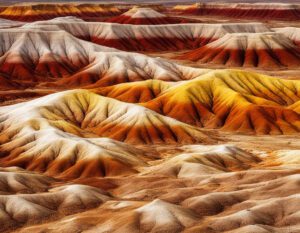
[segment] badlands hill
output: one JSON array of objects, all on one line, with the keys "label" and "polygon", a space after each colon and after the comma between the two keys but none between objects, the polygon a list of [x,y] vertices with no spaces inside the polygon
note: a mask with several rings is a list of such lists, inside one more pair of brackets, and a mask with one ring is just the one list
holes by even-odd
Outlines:
[{"label": "badlands hill", "polygon": [[0,172],[0,190],[1,196],[0,201],[1,205],[0,209],[1,213],[0,219],[1,223],[1,231],[4,232],[26,225],[35,224],[56,219],[82,211],[87,210],[100,205],[104,202],[109,200],[110,198],[107,193],[99,189],[84,185],[67,185],[55,188],[51,187],[58,180],[45,176],[18,169],[4,169],[2,168]]},{"label": "badlands hill", "polygon": [[[142,102],[142,105],[155,111],[186,123],[202,127],[215,128],[220,128],[227,131],[242,132],[261,134],[287,134],[299,132],[300,128],[299,96],[300,86],[299,81],[289,81],[245,71],[231,70],[213,71],[192,80],[180,82],[172,85],[164,82],[150,84],[150,82],[141,82],[135,87],[129,84],[121,84],[114,86],[105,88],[99,91],[101,94],[118,99],[122,101],[136,102]],[[141,88],[142,92],[136,91]]]},{"label": "badlands hill", "polygon": [[21,22],[12,20],[4,19],[0,18],[0,29],[4,28],[8,28],[19,27],[23,25],[25,23]]},{"label": "badlands hill", "polygon": [[231,145],[220,145],[210,146],[192,145],[187,146],[183,146],[184,153],[175,156],[159,164],[150,167],[145,170],[144,174],[158,174],[168,176],[172,176],[180,178],[190,178],[199,176],[201,173],[206,175],[211,174],[218,174],[224,172],[228,172],[239,171],[249,169],[261,161],[260,158],[235,146]]},{"label": "badlands hill", "polygon": [[97,20],[97,18],[106,16],[112,16],[117,15],[121,13],[119,9],[111,5],[107,5],[105,4],[101,5],[97,4],[74,4],[69,3],[65,4],[34,4],[16,5],[12,5],[4,8],[0,13],[0,18],[10,19],[13,20],[30,22],[38,20],[46,20],[58,17],[67,16],[74,16],[79,17],[84,19],[88,19],[93,18]]},{"label": "badlands hill", "polygon": [[[123,124],[124,130],[117,135],[107,128],[122,127],[122,124],[113,118],[119,116],[120,112],[111,113],[111,117],[104,115],[110,113],[101,111],[100,107],[108,109],[109,99],[104,99],[100,102],[101,97],[96,96],[85,91],[75,91],[73,92],[61,93],[41,98],[25,104],[19,104],[0,108],[1,128],[0,138],[1,144],[0,148],[1,158],[1,164],[6,167],[15,166],[38,172],[44,172],[52,176],[63,178],[72,178],[98,176],[111,176],[123,174],[131,174],[136,172],[135,168],[139,165],[144,164],[142,159],[144,152],[126,144],[107,138],[98,138],[103,135],[125,141],[139,141],[138,127],[138,123],[131,122],[131,126]],[[83,111],[87,111],[90,109],[90,114],[86,113],[87,119],[82,124],[76,121],[84,121],[83,115],[77,115]],[[157,142],[159,139],[151,139]]]},{"label": "badlands hill", "polygon": [[134,103],[140,103],[147,102],[159,96],[163,92],[168,90],[172,86],[178,85],[182,82],[162,82],[158,80],[149,80],[145,81],[140,81],[128,83],[124,83],[110,86],[102,88],[95,88],[90,90],[104,96],[108,96],[111,98],[117,99],[125,102]]},{"label": "badlands hill", "polygon": [[[156,51],[205,48],[215,44],[221,60],[228,56],[228,62],[244,66],[246,59],[257,60],[249,65],[266,69],[271,66],[272,70],[266,73],[294,75],[292,68],[298,54],[296,30],[291,34],[267,27],[260,23],[234,24],[127,25],[110,23],[90,23],[74,17],[63,17],[50,20],[24,24],[3,20],[4,29],[0,29],[0,101],[3,97],[11,100],[0,107],[0,232],[47,232],[76,233],[81,232],[150,233],[179,233],[183,232],[228,233],[299,233],[300,213],[300,177],[299,173],[300,157],[300,82],[237,70],[209,70],[182,66],[165,59],[127,52],[91,43],[95,42],[126,50]],[[282,27],[283,23],[271,21],[271,25]],[[231,49],[227,54],[219,50],[225,47]],[[231,48],[243,49],[236,54]],[[87,89],[64,90],[82,87]],[[208,56],[214,57],[213,52],[209,51]],[[171,54],[159,52],[165,56]]]},{"label": "badlands hill", "polygon": [[153,9],[149,8],[145,8],[135,7],[120,15],[112,18],[105,21],[108,22],[123,24],[147,25],[171,24],[186,23],[191,22],[192,20],[181,18],[174,17],[170,17],[158,12]]},{"label": "badlands hill", "polygon": [[189,14],[205,16],[214,16],[231,18],[256,19],[282,20],[294,20],[296,21],[300,19],[300,4],[270,3],[210,3],[199,3],[189,6],[175,6],[174,9],[175,11],[180,12],[184,14]]},{"label": "badlands hill", "polygon": [[76,90],[57,93],[24,103],[4,107],[0,107],[0,140],[1,144],[0,149],[1,156],[0,161],[2,166],[7,167],[16,166],[33,171],[44,172],[49,175],[66,179],[75,178],[110,176],[132,174],[137,172],[137,167],[145,165],[145,152],[119,141],[137,144],[167,143],[172,144],[177,143],[214,142],[214,136],[207,134],[196,128],[137,105],[125,103],[105,97],[100,96],[84,90]]},{"label": "badlands hill", "polygon": [[[96,208],[68,216],[56,221],[50,221],[34,226],[28,224],[19,232],[37,232],[50,231],[73,232],[80,230],[118,232],[159,232],[163,230],[167,232],[210,232],[215,233],[224,232],[244,232],[251,233],[256,232],[260,233],[271,232],[297,232],[299,219],[299,176],[297,167],[300,161],[288,166],[284,163],[276,166],[264,167],[260,156],[251,153],[232,145],[225,144],[212,146],[194,145],[183,146],[172,152],[171,158],[165,156],[148,167],[137,176],[124,177],[114,180],[118,186],[111,192],[117,195],[110,198]],[[266,155],[261,157],[266,159]]]},{"label": "badlands hill", "polygon": [[228,34],[221,38],[215,41],[197,49],[186,53],[178,57],[180,59],[195,61],[199,63],[205,63],[228,66],[231,67],[256,67],[265,69],[290,68],[295,68],[300,66],[300,48],[293,44],[293,42],[282,34],[271,32],[273,33],[236,33]]},{"label": "badlands hill", "polygon": [[184,143],[210,140],[200,130],[182,123],[176,120],[160,115],[155,112],[138,105],[125,103],[109,98],[100,96],[84,90],[74,90],[53,94],[24,103],[5,107],[1,107],[1,125],[3,129],[2,136],[3,140],[8,140],[21,130],[27,130],[36,129],[37,133],[45,127],[56,128],[62,131],[86,138],[101,137],[109,137],[116,140],[133,143],[162,143],[166,142],[171,143]]},{"label": "badlands hill", "polygon": [[124,52],[80,40],[66,32],[57,28],[46,30],[41,30],[38,28],[18,28],[16,29],[4,29],[0,30],[0,40],[1,44],[0,57],[0,75],[1,89],[32,87],[37,85],[44,86],[53,86],[65,88],[84,86],[93,84],[97,86],[105,86],[123,82],[136,81],[148,79],[158,79],[171,81],[175,81],[194,78],[203,73],[203,70],[184,67],[165,60],[151,58],[143,55]]},{"label": "badlands hill", "polygon": [[55,26],[57,29],[66,31],[76,37],[82,39],[101,45],[102,45],[128,51],[156,51],[179,50],[197,48],[210,42],[218,39],[228,33],[247,33],[267,32],[271,31],[268,27],[261,23],[236,23],[214,24],[194,24],[150,25],[127,25],[108,23],[98,23],[81,21],[75,18],[57,18],[59,19],[31,23],[23,26],[27,28],[38,28],[41,30],[53,30]]},{"label": "badlands hill", "polygon": [[285,27],[283,28],[275,28],[274,30],[279,33],[282,33],[283,34],[291,40],[298,46],[300,46],[300,28],[292,27]]}]

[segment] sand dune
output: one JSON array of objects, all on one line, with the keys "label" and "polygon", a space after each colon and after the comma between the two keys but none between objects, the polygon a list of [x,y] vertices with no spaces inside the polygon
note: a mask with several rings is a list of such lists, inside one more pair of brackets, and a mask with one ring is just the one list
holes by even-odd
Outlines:
[{"label": "sand dune", "polygon": [[58,17],[67,16],[74,16],[84,18],[84,19],[95,18],[103,16],[111,16],[116,15],[121,13],[118,8],[111,5],[107,5],[103,4],[104,5],[94,4],[77,4],[68,3],[64,4],[36,4],[12,5],[4,8],[0,13],[0,17],[3,18],[21,21],[29,22],[39,20],[46,20]]},{"label": "sand dune", "polygon": [[300,4],[270,3],[209,3],[198,3],[193,5],[187,6],[175,6],[173,10],[181,12],[184,14],[189,14],[207,16],[215,16],[231,18],[256,19],[284,20],[299,20],[300,16]]},{"label": "sand dune", "polygon": [[281,34],[275,33],[234,33],[232,34],[228,34],[218,40],[192,51],[179,56],[180,59],[195,61],[201,63],[217,64],[232,67],[255,67],[267,69],[273,69],[287,67],[298,67],[300,64],[300,49],[294,45],[292,41]]}]

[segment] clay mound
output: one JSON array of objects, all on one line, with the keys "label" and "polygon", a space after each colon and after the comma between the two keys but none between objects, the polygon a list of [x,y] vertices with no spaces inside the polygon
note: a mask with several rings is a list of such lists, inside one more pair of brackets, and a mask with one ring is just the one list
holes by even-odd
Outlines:
[{"label": "clay mound", "polygon": [[123,189],[118,187],[118,194],[122,196],[122,200],[114,200],[106,202],[98,208],[67,217],[61,220],[47,223],[36,226],[24,228],[21,232],[37,232],[45,230],[77,232],[79,228],[91,231],[124,232],[157,232],[162,229],[166,232],[245,232],[265,232],[259,230],[266,229],[270,232],[286,232],[293,231],[297,232],[299,219],[299,193],[299,176],[297,169],[289,169],[283,170],[279,167],[273,168],[254,167],[243,171],[226,172],[215,174],[203,174],[196,177],[180,178],[180,179],[157,175],[156,181],[152,174],[148,177],[143,175],[138,178],[130,177],[126,180]]},{"label": "clay mound", "polygon": [[102,5],[92,4],[27,4],[23,5],[12,5],[7,7],[0,12],[0,17],[2,18],[14,20],[30,22],[40,20],[46,20],[58,17],[67,16],[74,16],[79,17],[85,19],[95,18],[96,19],[100,17],[108,16],[112,16],[120,14],[119,9],[111,5],[106,4]]},{"label": "clay mound", "polygon": [[[1,145],[0,150],[2,155],[1,164],[6,167],[15,166],[21,167],[32,171],[43,172],[49,175],[65,179],[90,177],[99,176],[113,176],[131,174],[137,172],[136,167],[145,163],[140,159],[144,152],[116,141],[104,138],[94,138],[84,139],[65,133],[50,126],[45,126],[45,129],[35,130],[29,126],[28,132],[19,125],[14,128],[18,128],[22,131],[15,135],[14,139],[8,140],[5,135],[11,135],[12,129],[5,130],[1,135]],[[39,122],[30,122],[33,126]]]},{"label": "clay mound", "polygon": [[[102,127],[113,127],[113,123],[107,117],[106,121],[102,111],[97,113],[97,105],[106,104],[103,100],[97,103],[98,97],[84,91],[82,92],[61,93],[56,95],[48,96],[23,104],[19,104],[0,108],[1,116],[1,132],[0,137],[1,165],[6,167],[15,166],[38,172],[43,172],[49,175],[64,178],[92,177],[97,176],[114,176],[122,174],[130,174],[135,173],[138,166],[144,165],[143,158],[144,152],[126,144],[105,138],[90,138],[93,136],[98,136],[94,133],[102,134],[96,130],[100,130],[100,121],[104,121]],[[124,139],[113,131],[103,129],[104,133],[113,138]],[[88,106],[91,107],[84,120],[82,115],[75,119],[75,115],[81,111],[81,114],[88,110]],[[128,137],[133,141],[137,140],[142,141],[138,137],[129,132]],[[112,118],[117,117],[120,112],[111,113]],[[94,102],[89,102],[91,97]],[[78,121],[82,121],[81,127]],[[111,105],[102,107],[113,107]],[[57,102],[60,106],[56,106]],[[93,112],[92,107],[95,107]]]},{"label": "clay mound", "polygon": [[163,92],[169,88],[180,83],[181,82],[166,82],[158,80],[149,80],[145,81],[140,81],[128,83],[123,83],[111,86],[101,88],[91,89],[89,90],[98,94],[119,100],[124,102],[133,103],[140,103],[147,102],[159,96]]},{"label": "clay mound", "polygon": [[17,194],[25,193],[27,194],[31,193],[44,192],[48,190],[51,183],[55,182],[56,181],[52,178],[37,174],[31,173],[28,172],[21,169],[15,168],[13,170],[12,166],[11,168],[1,168],[0,171],[0,194],[2,195]]},{"label": "clay mound", "polygon": [[[259,228],[259,226],[265,227],[271,231],[277,228],[279,232],[282,231],[297,230],[297,226],[289,227],[299,221],[299,210],[297,204],[300,201],[298,193],[287,197],[273,198],[267,202],[261,201],[251,208],[241,210],[225,216],[216,217],[212,223],[211,220],[208,224],[204,224],[204,226],[200,226],[189,229],[189,231],[187,232],[204,231],[210,230],[210,232],[225,232],[234,230],[238,230],[235,232],[246,232],[242,229],[247,229],[249,233],[252,225],[252,230]],[[254,231],[257,232],[265,232],[263,231]],[[286,213],[282,214],[279,213]]]},{"label": "clay mound", "polygon": [[189,124],[212,128],[221,128],[225,130],[240,132],[253,132],[259,134],[286,134],[299,132],[299,92],[298,90],[300,86],[298,81],[288,81],[254,73],[234,70],[211,72],[193,80],[184,82],[171,88],[164,92],[156,98],[142,105],[146,107]]},{"label": "clay mound", "polygon": [[174,176],[180,178],[185,178],[201,176],[209,174],[217,174],[248,169],[255,165],[262,160],[256,156],[241,149],[235,146],[231,145],[204,146],[198,145],[193,146],[186,146],[182,147],[185,153],[181,153],[156,166],[152,166],[151,168],[147,169],[146,174],[165,175],[170,176]]},{"label": "clay mound", "polygon": [[[299,198],[297,191],[299,175],[290,175],[285,177],[276,179],[269,181],[260,181],[256,184],[241,185],[237,190],[230,191],[210,193],[185,199],[182,203],[182,206],[191,210],[197,213],[199,217],[207,216],[211,216],[207,222],[203,222],[194,227],[190,228],[188,232],[202,231],[217,232],[240,232],[244,229],[259,229],[259,226],[271,230],[267,232],[274,230],[281,231],[288,229],[292,230],[297,229],[299,206],[295,205]],[[258,172],[258,170],[254,171],[252,172]],[[286,190],[283,192],[279,190]]]},{"label": "clay mound", "polygon": [[107,20],[106,22],[125,24],[146,25],[172,24],[176,24],[181,22],[180,19],[169,17],[154,10],[150,8],[143,8],[135,7],[119,16],[117,16]]},{"label": "clay mound", "polygon": [[[141,106],[125,103],[112,99],[94,94],[88,91],[80,90],[73,90],[50,95],[29,102],[1,108],[1,124],[4,130],[2,133],[2,140],[9,143],[10,139],[16,134],[26,136],[21,133],[19,134],[20,130],[27,130],[26,124],[30,129],[47,130],[49,126],[54,133],[60,134],[57,129],[83,137],[109,137],[121,141],[133,143],[177,143],[208,142],[213,141],[201,131],[193,127],[164,116],[158,114]],[[15,148],[12,143],[11,148]],[[40,162],[39,166],[43,166]]]},{"label": "clay mound", "polygon": [[[55,26],[40,29],[37,24],[33,24],[29,27],[14,29],[4,29],[0,31],[0,40],[1,44],[0,57],[0,75],[1,89],[15,89],[25,87],[40,86],[45,87],[54,86],[58,88],[73,87],[80,87],[95,84],[96,87],[101,86],[106,86],[119,83],[131,81],[136,81],[148,79],[160,79],[164,80],[175,81],[194,78],[204,72],[204,70],[185,67],[160,59],[151,58],[143,55],[123,52],[114,49],[101,46],[81,40],[60,29]],[[52,22],[59,22],[63,19],[56,19]],[[74,19],[66,18],[69,21]]]},{"label": "clay mound", "polygon": [[140,230],[144,232],[178,232],[196,223],[197,219],[196,215],[191,211],[180,206],[168,203],[157,199],[148,204],[141,207],[134,211],[139,215],[139,222]]},{"label": "clay mound", "polygon": [[0,71],[3,76],[1,80],[3,83],[2,88],[14,86],[17,83],[27,85],[31,85],[35,83],[43,82],[72,75],[76,73],[81,69],[88,65],[92,56],[90,55],[91,51],[115,51],[111,49],[99,46],[94,46],[93,44],[78,40],[78,39],[63,31],[43,31],[17,28],[19,29],[9,29],[1,30],[0,35],[1,46],[0,55]]},{"label": "clay mound", "polygon": [[39,86],[48,87],[54,87],[58,88],[63,87],[82,87],[90,89],[109,86],[121,83],[133,82],[150,79],[151,80],[179,81],[192,79],[210,70],[204,69],[200,69],[183,66],[158,58],[152,58],[144,55],[132,53],[116,51],[117,52],[96,52],[94,61],[86,67],[75,74],[58,80],[54,82],[50,82],[42,84]]},{"label": "clay mound", "polygon": [[238,3],[234,4],[222,3],[199,3],[189,6],[177,6],[172,9],[183,14],[189,14],[207,16],[214,16],[232,18],[260,19],[279,20],[294,20],[296,21],[300,19],[300,4],[268,3]]},{"label": "clay mound", "polygon": [[228,33],[249,32],[267,32],[271,30],[262,23],[252,23],[212,24],[183,24],[161,25],[126,25],[110,23],[79,22],[77,19],[73,23],[70,19],[66,22],[50,21],[37,22],[25,25],[24,27],[33,27],[47,28],[55,26],[62,30],[64,30],[76,37],[102,45],[128,51],[161,51],[198,48],[198,47],[220,38]]},{"label": "clay mound", "polygon": [[237,33],[228,34],[218,40],[190,52],[188,52],[178,57],[180,59],[195,61],[199,63],[205,63],[221,65],[232,67],[256,67],[266,69],[273,69],[297,67],[300,65],[300,49],[292,43],[293,42],[281,34],[275,33],[255,33],[251,34]]},{"label": "clay mound", "polygon": [[50,191],[43,193],[8,195],[1,195],[0,199],[1,207],[1,213],[0,220],[2,224],[1,227],[2,230],[10,230],[23,225],[30,225],[44,222],[46,220],[54,220],[61,217],[83,211],[98,206],[109,199],[109,198],[104,192],[99,189],[81,185],[68,185],[48,190]]},{"label": "clay mound", "polygon": [[298,46],[300,46],[300,28],[292,27],[287,27],[283,28],[278,28],[272,29],[279,33],[283,34],[291,40]]},{"label": "clay mound", "polygon": [[[179,232],[195,224],[198,219],[194,212],[179,205],[172,204],[159,199],[147,202],[127,201],[108,201],[97,210],[93,211],[95,215],[101,210],[110,214],[113,210],[117,215],[118,221],[113,220],[109,215],[104,215],[102,220],[97,220],[92,224],[97,225],[93,227],[93,231],[101,231],[104,229],[108,232],[118,231],[123,232]],[[61,226],[62,229],[72,228],[75,226],[69,222],[65,222],[65,226]],[[78,220],[82,225],[81,216],[75,216],[76,220]],[[86,217],[90,215],[89,211],[86,212]],[[100,221],[102,224],[96,224],[94,223]]]},{"label": "clay mound", "polygon": [[5,91],[3,90],[7,90],[18,89],[22,87],[22,84],[19,84],[18,82],[11,80],[6,76],[8,75],[3,74],[2,76],[0,73],[0,90]]},{"label": "clay mound", "polygon": [[291,165],[298,166],[300,163],[300,150],[285,150],[284,149],[274,152],[273,153],[277,159],[277,161],[278,161],[284,165]]},{"label": "clay mound", "polygon": [[[63,214],[58,219],[55,204],[54,207],[54,219],[49,219],[46,214],[43,223],[34,225],[30,222],[25,226],[19,229],[20,232],[40,232],[47,231],[75,232],[79,230],[99,232],[158,232],[162,230],[166,232],[245,232],[265,232],[261,230],[266,228],[268,232],[297,232],[299,224],[299,198],[300,178],[297,158],[298,150],[291,150],[288,156],[287,151],[274,151],[273,144],[285,145],[287,139],[292,140],[296,137],[259,137],[260,140],[269,139],[267,150],[251,145],[246,145],[243,139],[249,138],[249,136],[237,136],[236,141],[240,146],[228,144],[220,145],[186,145],[179,147],[160,145],[154,147],[159,153],[159,157],[149,162],[146,167],[141,167],[141,172],[137,175],[124,176],[120,177],[80,179],[72,182],[87,183],[98,188],[106,182],[113,184],[107,188],[114,196],[101,205],[95,204],[93,209],[84,211],[67,216]],[[296,159],[293,163],[287,163],[292,156]],[[58,191],[49,188],[47,194]],[[103,195],[108,196],[100,188],[99,192]],[[297,147],[297,143],[293,141],[292,148]],[[85,194],[89,201],[92,195]],[[285,153],[288,157],[280,155]],[[257,140],[256,136],[251,140]],[[78,194],[77,190],[72,193]]]},{"label": "clay mound", "polygon": [[298,91],[299,85],[299,81],[288,81],[254,73],[235,70],[226,70],[224,71],[213,71],[190,81],[184,81],[173,84],[161,81],[151,81],[128,84],[121,84],[101,89],[91,90],[97,93],[123,101],[127,102],[138,103],[157,112],[171,117],[189,124],[211,128],[220,128],[231,131],[265,134],[284,134],[295,133],[299,131],[299,116],[300,108]]},{"label": "clay mound", "polygon": [[17,21],[9,20],[5,19],[1,19],[0,17],[0,26],[1,30],[3,28],[8,28],[19,27],[23,25],[24,23]]}]

